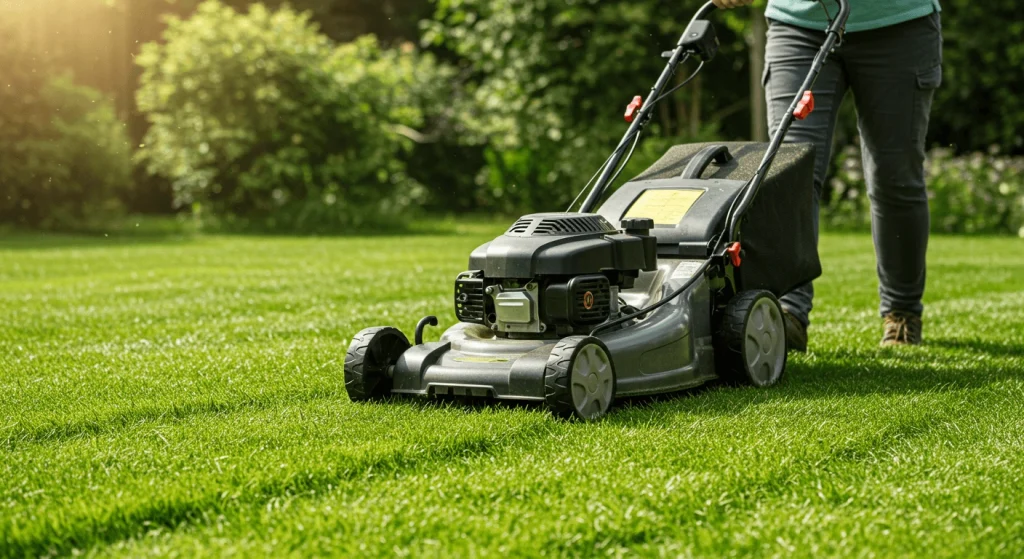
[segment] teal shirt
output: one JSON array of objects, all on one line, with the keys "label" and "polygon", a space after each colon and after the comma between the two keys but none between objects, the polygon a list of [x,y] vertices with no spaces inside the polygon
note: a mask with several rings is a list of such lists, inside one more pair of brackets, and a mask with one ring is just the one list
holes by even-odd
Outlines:
[{"label": "teal shirt", "polygon": [[[900,23],[928,15],[936,11],[941,11],[939,0],[850,0],[850,12],[845,31],[854,32],[880,28]],[[767,18],[801,27],[823,30],[827,27],[827,21],[821,3],[811,0],[769,0],[765,13]],[[833,0],[822,0],[831,15],[838,13],[838,4]]]}]

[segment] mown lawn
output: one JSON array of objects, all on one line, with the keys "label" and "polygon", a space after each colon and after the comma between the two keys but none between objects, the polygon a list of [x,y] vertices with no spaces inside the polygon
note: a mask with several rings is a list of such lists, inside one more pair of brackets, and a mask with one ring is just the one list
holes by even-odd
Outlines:
[{"label": "mown lawn", "polygon": [[792,357],[786,381],[771,390],[714,387],[667,398],[620,403],[601,424],[565,423],[531,407],[437,405],[415,401],[353,406],[343,390],[342,365],[348,338],[366,326],[389,323],[410,331],[418,318],[431,312],[451,324],[451,283],[472,247],[500,230],[501,224],[434,236],[321,239],[218,237],[179,240],[9,236],[0,240],[0,556],[32,556],[80,552],[105,556],[175,555],[574,556],[1024,556],[1024,240],[935,238],[931,244],[925,347],[881,351],[871,242],[867,236],[824,236],[825,264],[809,355]]}]

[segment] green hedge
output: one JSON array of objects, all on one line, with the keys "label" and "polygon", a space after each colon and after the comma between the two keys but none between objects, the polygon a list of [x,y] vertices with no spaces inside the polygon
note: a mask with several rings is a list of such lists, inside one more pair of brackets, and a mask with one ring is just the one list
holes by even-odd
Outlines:
[{"label": "green hedge", "polygon": [[[976,152],[956,157],[951,150],[937,148],[930,151],[926,164],[926,171],[932,231],[939,233],[978,234],[1010,234],[1024,237],[1024,157],[1001,155],[997,146],[993,146],[986,152]],[[866,229],[870,227],[870,211],[858,147],[848,146],[837,157],[837,170],[830,182],[830,200],[823,209],[824,226],[836,229]]]},{"label": "green hedge", "polygon": [[295,231],[330,231],[386,224],[424,198],[424,188],[407,173],[404,157],[436,108],[441,105],[451,76],[428,56],[382,48],[371,36],[338,47],[319,32],[308,16],[286,8],[272,12],[257,3],[243,15],[218,1],[205,2],[189,20],[171,20],[162,44],[147,44],[137,61],[144,70],[136,100],[151,124],[139,157],[150,172],[168,178],[173,184],[176,206],[188,206],[231,227],[254,227]]},{"label": "green hedge", "polygon": [[118,197],[125,195],[131,187],[131,147],[123,123],[116,118],[112,105],[94,90],[74,85],[68,77],[50,78],[48,63],[9,39],[5,31],[0,31],[0,68],[4,74],[0,93],[0,222],[17,226],[44,229],[87,229],[99,226],[124,209]]}]

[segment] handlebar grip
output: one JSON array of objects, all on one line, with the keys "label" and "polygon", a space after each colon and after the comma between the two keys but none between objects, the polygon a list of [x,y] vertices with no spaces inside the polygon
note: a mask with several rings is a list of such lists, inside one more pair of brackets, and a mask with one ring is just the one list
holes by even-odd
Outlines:
[{"label": "handlebar grip", "polygon": [[706,147],[697,152],[690,160],[680,177],[684,179],[699,179],[701,175],[711,162],[713,161],[720,166],[732,161],[733,157],[726,146],[718,144],[714,144]]}]

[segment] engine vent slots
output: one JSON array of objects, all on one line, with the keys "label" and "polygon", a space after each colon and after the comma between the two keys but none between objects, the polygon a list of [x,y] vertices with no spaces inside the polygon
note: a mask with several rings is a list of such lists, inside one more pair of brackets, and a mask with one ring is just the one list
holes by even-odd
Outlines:
[{"label": "engine vent slots", "polygon": [[508,230],[508,233],[513,234],[525,234],[534,220],[529,219],[521,218]]},{"label": "engine vent slots", "polygon": [[457,318],[461,321],[483,324],[485,315],[485,307],[483,279],[478,277],[466,277],[460,276],[455,282],[455,310]]},{"label": "engine vent slots", "polygon": [[617,230],[605,219],[601,215],[585,214],[536,214],[522,217],[507,231],[506,235],[517,236],[548,236],[602,233],[613,233]]},{"label": "engine vent slots", "polygon": [[582,279],[574,282],[574,293],[573,293],[576,318],[580,323],[600,323],[610,315],[611,301],[611,292],[609,282],[605,279]]}]

